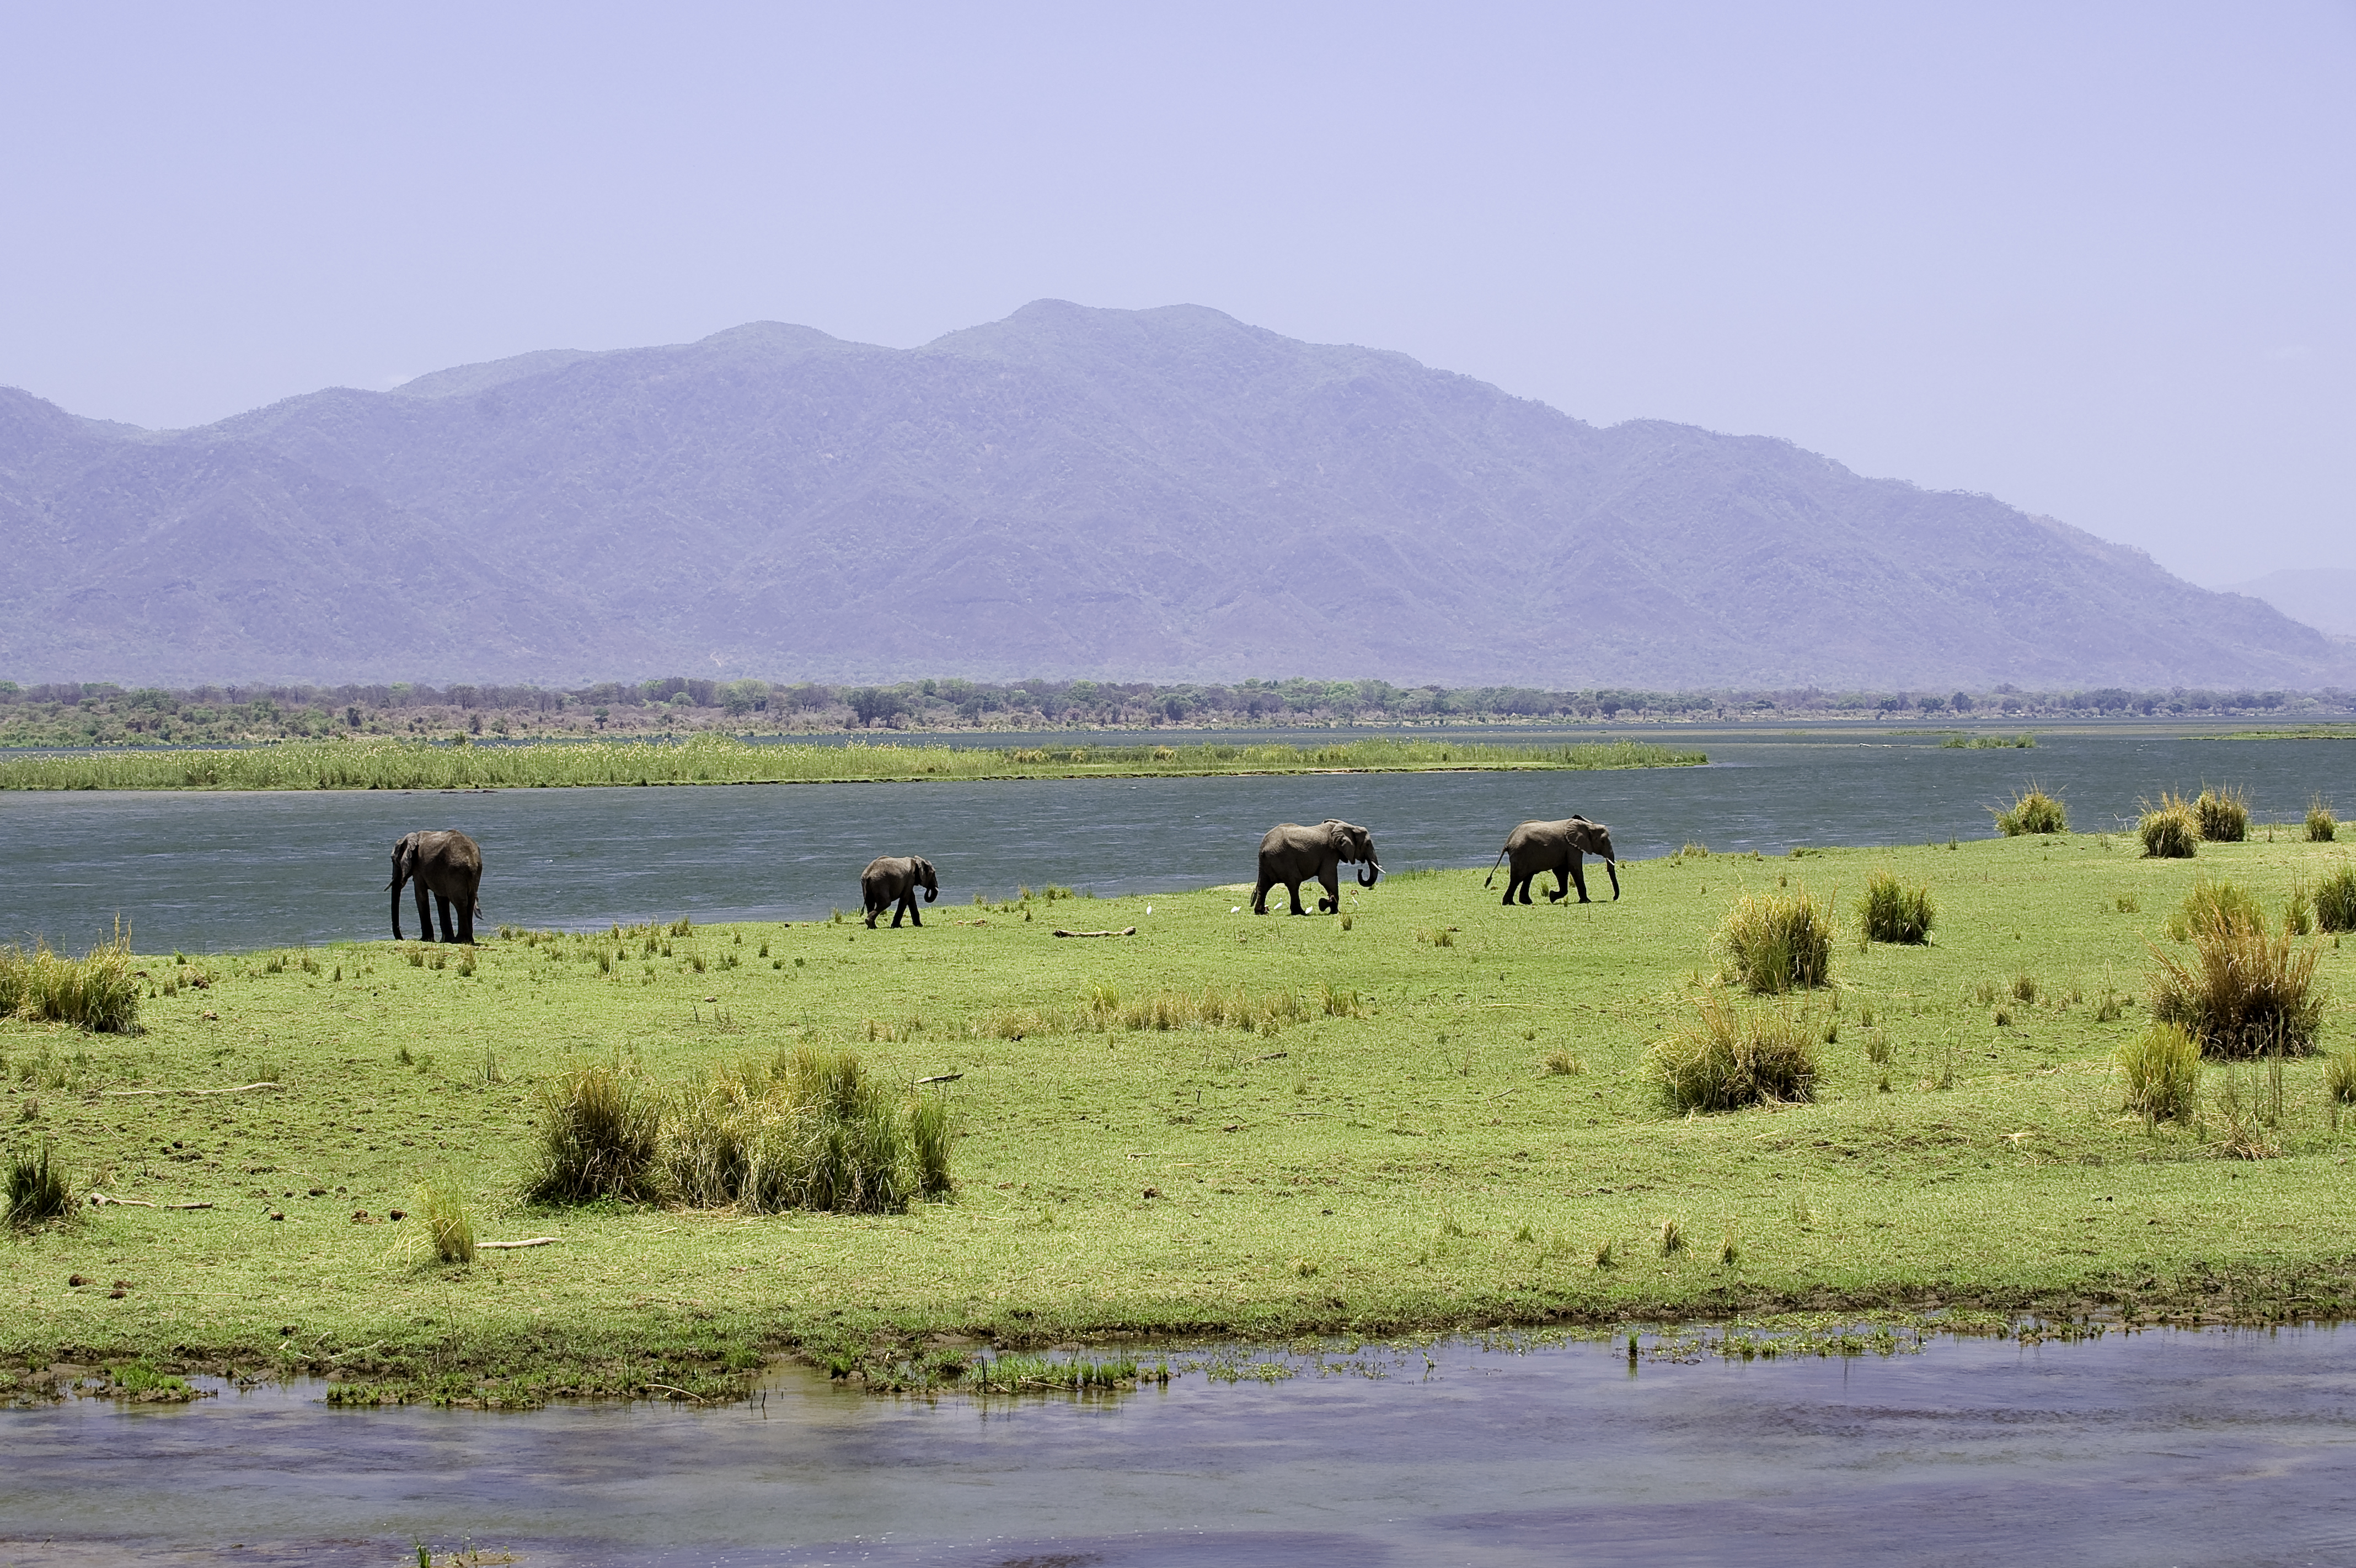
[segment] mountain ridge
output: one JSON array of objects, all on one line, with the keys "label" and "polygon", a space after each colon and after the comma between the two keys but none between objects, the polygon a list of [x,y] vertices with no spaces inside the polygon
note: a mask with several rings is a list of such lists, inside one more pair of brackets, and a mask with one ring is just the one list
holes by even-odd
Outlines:
[{"label": "mountain ridge", "polygon": [[427,373],[387,392],[327,388],[190,431],[127,433],[0,391],[0,540],[15,564],[0,591],[0,671],[23,679],[449,678],[566,682],[655,670],[840,682],[938,674],[1189,680],[1271,673],[1547,686],[2320,684],[2351,678],[2350,651],[2255,600],[2192,587],[2135,551],[1991,499],[1866,478],[1787,442],[1648,419],[1603,427],[1385,349],[1301,343],[1196,305],[1116,312],[1043,300],[908,350],[858,344],[789,323],[751,322],[688,344],[600,351],[550,349]]}]

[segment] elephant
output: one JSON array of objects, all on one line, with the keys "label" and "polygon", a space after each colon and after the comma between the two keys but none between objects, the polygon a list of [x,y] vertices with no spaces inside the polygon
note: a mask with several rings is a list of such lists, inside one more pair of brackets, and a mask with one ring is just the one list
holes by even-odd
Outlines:
[{"label": "elephant", "polygon": [[[1499,862],[1510,861],[1509,883],[1503,902],[1530,904],[1529,891],[1532,879],[1550,870],[1558,876],[1558,889],[1547,892],[1548,901],[1561,901],[1574,885],[1580,903],[1590,902],[1582,868],[1583,856],[1591,854],[1604,860],[1617,901],[1621,893],[1616,870],[1616,857],[1608,827],[1575,814],[1567,820],[1550,822],[1528,821],[1515,826],[1499,854]],[[1494,863],[1483,886],[1492,886],[1497,866]]]},{"label": "elephant", "polygon": [[920,929],[922,922],[916,897],[916,889],[924,888],[926,902],[937,901],[938,889],[935,867],[921,857],[878,857],[867,865],[861,876],[866,926],[873,929],[881,912],[897,902],[891,926],[897,929],[904,914]]},{"label": "elephant", "polygon": [[1326,890],[1318,906],[1319,912],[1332,912],[1339,908],[1338,865],[1344,863],[1362,863],[1357,877],[1360,886],[1373,887],[1382,873],[1368,830],[1331,818],[1315,827],[1284,822],[1269,830],[1260,842],[1252,910],[1259,916],[1268,913],[1267,896],[1272,886],[1284,885],[1290,897],[1290,915],[1305,915],[1298,888],[1302,881],[1314,877]]},{"label": "elephant", "polygon": [[473,920],[480,912],[477,896],[483,868],[479,847],[469,836],[455,830],[414,832],[402,837],[393,847],[391,913],[394,940],[401,940],[401,892],[403,883],[412,881],[422,941],[434,941],[434,929],[428,908],[429,891],[438,905],[443,942],[475,943]]}]

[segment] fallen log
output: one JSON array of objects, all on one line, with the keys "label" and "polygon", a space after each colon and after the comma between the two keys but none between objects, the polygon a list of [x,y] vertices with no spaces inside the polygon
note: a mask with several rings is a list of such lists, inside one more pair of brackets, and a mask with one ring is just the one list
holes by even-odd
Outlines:
[{"label": "fallen log", "polygon": [[1052,932],[1055,938],[1101,938],[1135,936],[1139,928],[1132,926],[1120,930],[1099,930],[1079,931],[1059,929]]},{"label": "fallen log", "polygon": [[176,1095],[203,1097],[237,1094],[262,1090],[278,1090],[283,1086],[274,1079],[230,1088],[213,1089],[166,1089],[102,1091],[102,1098],[147,1097]]}]

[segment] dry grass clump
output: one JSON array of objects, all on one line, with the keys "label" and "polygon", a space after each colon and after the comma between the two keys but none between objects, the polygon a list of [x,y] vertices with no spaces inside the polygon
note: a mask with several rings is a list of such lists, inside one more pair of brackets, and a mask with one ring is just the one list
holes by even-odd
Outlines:
[{"label": "dry grass clump", "polygon": [[2334,842],[2336,838],[2337,821],[2332,810],[2318,793],[2311,800],[2305,817],[2305,831],[2307,842]]},{"label": "dry grass clump", "polygon": [[2135,1039],[2120,1043],[2114,1056],[2123,1081],[2125,1108],[2153,1122],[2187,1119],[2196,1108],[2201,1057],[2200,1047],[2180,1025],[2158,1022]]},{"label": "dry grass clump", "polygon": [[2146,858],[2192,858],[2202,833],[2192,806],[2181,797],[2164,791],[2157,806],[2146,801],[2137,829]]},{"label": "dry grass clump", "polygon": [[2246,790],[2239,786],[2205,788],[2191,806],[2202,841],[2219,843],[2239,843],[2246,840],[2250,817]]},{"label": "dry grass clump", "polygon": [[476,1258],[477,1243],[472,1214],[461,1182],[446,1172],[427,1178],[419,1186],[417,1200],[425,1223],[425,1230],[439,1262],[470,1265]]},{"label": "dry grass clump", "polygon": [[52,1148],[45,1140],[37,1153],[23,1149],[12,1153],[8,1159],[6,1222],[24,1230],[64,1216],[71,1207],[70,1186],[62,1171],[54,1164]]},{"label": "dry grass clump", "polygon": [[2356,930],[2356,867],[2343,863],[2313,890],[2312,902],[2316,924],[2321,931],[2336,934]]},{"label": "dry grass clump", "polygon": [[658,1124],[658,1105],[633,1075],[618,1068],[594,1066],[566,1074],[541,1087],[540,1093],[540,1169],[527,1187],[527,1196],[546,1202],[580,1202],[603,1197],[649,1197]]},{"label": "dry grass clump", "polygon": [[1936,914],[1927,886],[1904,887],[1891,871],[1878,870],[1869,880],[1861,912],[1865,935],[1869,940],[1895,943],[1926,943]]},{"label": "dry grass clump", "polygon": [[1829,979],[1833,919],[1828,906],[1809,897],[1804,886],[1794,892],[1740,897],[1730,912],[1718,936],[1729,977],[1757,993],[1773,993],[1826,984]]},{"label": "dry grass clump", "polygon": [[2266,919],[2257,897],[2229,880],[2211,881],[2204,875],[2199,878],[2180,906],[2163,923],[2168,935],[2179,942],[2189,940],[2199,930],[2262,929]]},{"label": "dry grass clump", "polygon": [[1743,1011],[1715,993],[1704,999],[1694,1028],[1653,1047],[1644,1064],[1670,1107],[1680,1112],[1717,1112],[1812,1099],[1818,1066],[1815,1053],[1817,1031],[1804,1015],[1787,1012]]},{"label": "dry grass clump", "polygon": [[2008,836],[2068,832],[2068,820],[2065,804],[2033,783],[2028,789],[2018,793],[2008,807],[1990,809],[1997,827]]},{"label": "dry grass clump", "polygon": [[2152,1014],[2156,1021],[2181,1025],[2207,1056],[2227,1058],[2253,1057],[2262,1053],[2305,1054],[2313,1049],[2327,996],[2313,978],[2320,950],[2312,944],[2296,942],[2288,932],[2270,936],[2262,917],[2252,924],[2217,917],[2192,930],[2190,962],[2153,949]]},{"label": "dry grass clump", "polygon": [[755,1211],[900,1212],[916,1196],[947,1190],[950,1131],[946,1101],[891,1091],[871,1077],[852,1053],[802,1048],[714,1069],[682,1085],[664,1109],[656,1161],[664,1187],[677,1200],[697,1207],[739,1206]]},{"label": "dry grass clump", "polygon": [[112,939],[98,943],[80,961],[60,955],[41,940],[29,954],[14,946],[0,950],[0,1016],[14,1016],[35,1022],[61,1022],[97,1032],[129,1033],[135,1029],[140,992],[131,956],[128,933],[118,927]]}]

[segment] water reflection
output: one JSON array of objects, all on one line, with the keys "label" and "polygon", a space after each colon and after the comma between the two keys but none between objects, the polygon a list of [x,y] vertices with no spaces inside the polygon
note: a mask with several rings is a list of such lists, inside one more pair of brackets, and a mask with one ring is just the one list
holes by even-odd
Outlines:
[{"label": "water reflection", "polygon": [[415,1540],[520,1552],[528,1563],[982,1564],[1832,1563],[2288,1564],[2356,1560],[2356,1521],[2344,1504],[2356,1467],[2356,1343],[2328,1329],[2264,1334],[2156,1332],[2072,1345],[1934,1341],[1919,1357],[1647,1366],[1633,1380],[1616,1350],[1587,1345],[1511,1356],[1451,1344],[1380,1380],[1348,1375],[1215,1386],[1197,1375],[1115,1402],[928,1403],[871,1398],[796,1374],[753,1408],[593,1407],[511,1415],[436,1411],[332,1412],[307,1391],[227,1394],[186,1409],[122,1411],[91,1402],[0,1415],[0,1562],[389,1563]]}]

